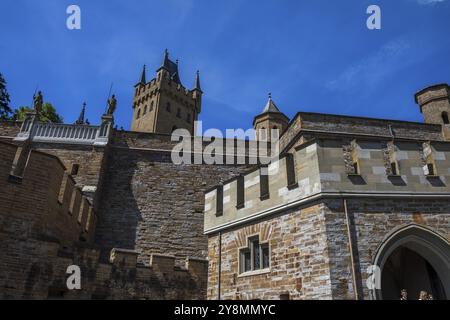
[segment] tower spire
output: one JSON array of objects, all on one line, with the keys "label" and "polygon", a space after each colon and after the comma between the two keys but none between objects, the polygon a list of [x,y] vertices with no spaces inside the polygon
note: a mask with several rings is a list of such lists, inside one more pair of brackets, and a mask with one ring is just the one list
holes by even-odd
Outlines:
[{"label": "tower spire", "polygon": [[78,119],[75,123],[76,124],[85,124],[85,116],[86,102],[83,102],[82,109],[81,111]]},{"label": "tower spire", "polygon": [[169,53],[167,47],[164,52],[164,57],[163,62],[160,68],[165,68],[165,69],[169,70]]},{"label": "tower spire", "polygon": [[146,84],[146,66],[144,63],[142,73],[140,79],[140,83],[142,84]]},{"label": "tower spire", "polygon": [[194,90],[198,90],[198,91],[202,92],[200,83],[200,79],[199,70],[197,70],[196,75],[195,83],[194,86]]}]

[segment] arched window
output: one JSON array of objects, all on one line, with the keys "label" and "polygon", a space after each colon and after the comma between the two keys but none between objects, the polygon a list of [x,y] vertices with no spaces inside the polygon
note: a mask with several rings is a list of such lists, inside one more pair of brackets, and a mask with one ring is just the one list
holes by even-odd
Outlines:
[{"label": "arched window", "polygon": [[139,119],[140,117],[140,110],[139,108],[136,115],[136,119]]},{"label": "arched window", "polygon": [[152,101],[150,105],[150,111],[152,111],[154,107],[154,101]]},{"label": "arched window", "polygon": [[448,124],[450,123],[449,121],[449,117],[447,112],[442,112],[442,119],[444,124]]},{"label": "arched window", "polygon": [[143,115],[145,115],[147,112],[147,106],[145,106],[143,111]]}]

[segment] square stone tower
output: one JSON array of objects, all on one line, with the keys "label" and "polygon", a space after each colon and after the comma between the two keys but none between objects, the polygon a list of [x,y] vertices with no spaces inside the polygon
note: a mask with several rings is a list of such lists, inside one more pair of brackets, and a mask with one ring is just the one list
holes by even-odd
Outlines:
[{"label": "square stone tower", "polygon": [[194,88],[190,90],[184,87],[181,83],[178,68],[178,61],[174,62],[169,59],[169,54],[166,48],[162,65],[157,69],[155,78],[146,83],[146,71],[144,66],[140,80],[135,86],[135,91],[133,101],[133,115],[131,126],[132,131],[170,134],[176,129],[183,128],[188,130],[192,135],[195,134],[194,122],[196,121],[201,110],[201,101],[203,93],[200,86],[199,72],[197,71]]}]

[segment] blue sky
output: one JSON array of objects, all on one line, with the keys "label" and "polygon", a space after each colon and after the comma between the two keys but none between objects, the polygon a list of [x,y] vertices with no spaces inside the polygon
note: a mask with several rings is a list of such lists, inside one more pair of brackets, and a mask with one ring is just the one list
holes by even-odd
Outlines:
[{"label": "blue sky", "polygon": [[[249,128],[255,115],[261,111],[270,91],[279,108],[291,118],[297,111],[305,111],[418,121],[423,121],[412,95],[421,88],[434,83],[450,82],[450,0],[341,0],[220,0],[103,1],[83,0],[1,0],[0,5],[0,71],[6,78],[13,107],[30,104],[37,84],[43,92],[45,100],[53,103],[67,122],[73,122],[78,115],[83,101],[87,101],[87,116],[91,123],[98,123],[112,82],[118,101],[115,123],[128,129],[130,124],[133,86],[137,81],[143,64],[148,65],[148,80],[160,64],[164,49],[168,48],[172,59],[180,58],[180,74],[183,84],[189,88],[193,85],[196,69],[200,70],[204,94],[203,109],[200,119],[204,121],[203,128]],[[382,30],[369,31],[366,26],[366,8],[372,4],[380,5],[382,12]],[[75,3],[81,7],[82,30],[66,29],[66,7]]]}]

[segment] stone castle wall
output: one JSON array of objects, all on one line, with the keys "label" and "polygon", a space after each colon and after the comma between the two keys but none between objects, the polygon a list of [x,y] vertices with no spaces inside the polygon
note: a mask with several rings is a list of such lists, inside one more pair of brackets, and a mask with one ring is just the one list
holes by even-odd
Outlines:
[{"label": "stone castle wall", "polygon": [[0,195],[1,231],[15,237],[24,238],[45,238],[56,239],[66,245],[72,245],[79,240],[81,234],[85,241],[92,240],[95,227],[95,212],[90,202],[75,185],[73,178],[67,174],[64,166],[58,158],[38,151],[32,150],[27,156],[27,161],[22,176],[17,177],[10,174],[17,147],[11,144],[1,143],[0,152],[2,158],[0,172],[2,182],[0,186]]},{"label": "stone castle wall", "polygon": [[182,259],[188,257],[206,258],[207,242],[203,232],[204,191],[210,187],[248,170],[249,166],[190,164],[176,165],[172,163],[170,152],[174,144],[169,136],[120,132],[116,132],[110,147],[102,197],[96,239],[96,243],[103,248],[105,256],[111,248],[116,247],[136,250],[139,254],[138,261],[147,265],[151,253],[167,253]]},{"label": "stone castle wall", "polygon": [[8,141],[11,140],[19,133],[21,125],[21,122],[11,121],[0,120],[0,139]]},{"label": "stone castle wall", "polygon": [[[108,253],[108,260],[100,260],[101,251],[94,243],[95,226],[97,218],[92,206],[76,184],[74,178],[67,174],[65,167],[58,157],[31,149],[21,177],[11,176],[11,167],[18,147],[8,143],[0,142],[0,231],[0,248],[2,255],[0,262],[0,298],[5,299],[63,299],[203,299],[206,295],[207,264],[204,260],[185,257],[176,263],[176,258],[169,255],[150,254],[145,264],[138,262],[138,252],[114,248]],[[68,290],[66,285],[67,267],[74,264],[81,268],[81,290]]]},{"label": "stone castle wall", "polygon": [[[284,295],[288,295],[289,299],[355,299],[355,294],[346,217],[341,199],[323,201],[306,207],[293,208],[267,218],[263,221],[257,221],[223,231],[221,237],[221,299],[279,299]],[[383,200],[366,198],[347,200],[349,213],[352,218],[352,236],[354,237],[357,256],[356,270],[357,274],[356,284],[364,299],[371,299],[366,283],[368,277],[367,268],[374,264],[375,253],[387,236],[398,228],[410,225],[419,225],[442,236],[450,241],[450,206],[446,200]],[[247,247],[246,238],[259,234],[260,242],[268,241],[270,250],[270,269],[239,274],[239,249]],[[209,256],[208,279],[208,299],[218,299],[219,234],[211,234],[208,240]]]},{"label": "stone castle wall", "polygon": [[[314,139],[295,148],[290,166],[286,156],[269,166],[269,172],[278,167],[278,174],[271,176],[264,182],[260,173],[261,169],[247,173],[240,179],[236,178],[207,191],[205,195],[205,231],[208,235],[209,273],[208,298],[217,298],[219,285],[219,262],[221,266],[220,296],[225,299],[277,299],[287,295],[291,299],[354,299],[357,291],[359,298],[371,299],[370,293],[366,285],[368,267],[375,264],[375,254],[388,236],[400,228],[407,226],[420,226],[450,241],[449,169],[450,151],[448,142],[434,141],[430,143],[404,139],[385,141],[361,138],[350,141],[344,137],[336,136],[332,138]],[[239,250],[248,247],[247,238],[259,234],[259,242],[268,242],[270,253],[270,268],[243,272],[240,268]],[[424,163],[431,161],[435,169],[433,174],[427,173]],[[393,174],[390,166],[392,160],[397,162],[397,172]],[[347,161],[358,163],[358,171],[347,165]],[[344,208],[344,198],[347,203],[348,211],[346,216]]]}]

